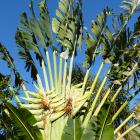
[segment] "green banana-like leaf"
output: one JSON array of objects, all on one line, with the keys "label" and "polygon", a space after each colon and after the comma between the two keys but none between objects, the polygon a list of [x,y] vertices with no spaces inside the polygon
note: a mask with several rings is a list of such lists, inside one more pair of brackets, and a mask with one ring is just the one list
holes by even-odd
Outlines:
[{"label": "green banana-like leaf", "polygon": [[0,43],[0,59],[1,59],[7,62],[9,68],[14,72],[15,78],[15,82],[14,82],[16,87],[19,87],[21,82],[21,77],[15,66],[14,61],[8,50],[7,50],[5,46]]},{"label": "green banana-like leaf", "polygon": [[109,8],[107,8],[103,10],[102,14],[97,16],[97,20],[95,22],[93,19],[91,28],[93,35],[94,33],[94,39],[88,32],[86,35],[86,44],[88,47],[86,51],[86,61],[84,62],[84,66],[91,65],[93,61],[95,58],[97,51],[97,50],[101,43],[101,39],[104,32],[105,26],[106,28],[106,23],[108,15],[112,12],[111,11]]},{"label": "green banana-like leaf", "polygon": [[16,127],[17,127],[17,129],[15,133],[17,134],[19,138],[22,138],[28,140],[40,140],[44,139],[42,137],[42,135],[40,131],[37,127],[32,126],[35,122],[35,120],[33,116],[28,110],[24,109],[18,109],[15,107],[10,103],[7,102],[5,103],[12,121],[14,122]]},{"label": "green banana-like leaf", "polygon": [[61,140],[80,140],[83,132],[82,124],[80,118],[77,118],[73,119],[69,118],[64,128]]},{"label": "green banana-like leaf", "polygon": [[46,0],[42,0],[40,4],[39,3],[40,17],[39,19],[36,18],[35,13],[33,7],[33,1],[31,1],[30,8],[32,14],[31,18],[28,18],[27,14],[25,12],[21,14],[20,23],[20,28],[17,29],[16,36],[15,35],[16,42],[19,46],[19,54],[24,61],[25,59],[25,65],[26,71],[31,71],[31,77],[34,79],[32,80],[36,80],[36,76],[38,72],[36,67],[34,58],[32,54],[32,52],[35,53],[36,58],[39,62],[40,64],[40,66],[43,59],[43,55],[42,53],[43,51],[41,49],[47,50],[47,46],[49,46],[49,45],[54,49],[56,49],[53,44],[52,39],[50,24],[50,22],[48,10],[46,4]]},{"label": "green banana-like leaf", "polygon": [[135,39],[139,39],[140,37],[140,27],[139,29],[140,25],[140,16],[139,16],[135,24],[134,25],[134,32],[132,36],[132,39],[137,38]]},{"label": "green banana-like leaf", "polygon": [[[16,33],[16,42],[19,46],[20,44],[19,53],[17,53],[21,56],[21,60],[22,58],[25,62],[25,66],[27,73],[31,68],[31,77],[35,80],[36,80],[36,76],[38,72],[33,59],[29,51],[31,48],[33,51],[35,46],[32,44],[32,45],[29,43],[31,40],[27,42],[27,40],[24,40],[24,36],[22,31],[19,29],[18,29]],[[39,56],[38,54],[37,56]],[[26,32],[25,33],[26,35]]]},{"label": "green banana-like leaf", "polygon": [[93,116],[89,124],[85,129],[83,134],[81,140],[86,140],[88,136],[88,139],[90,140],[113,140],[114,136],[114,129],[113,124],[108,123],[111,121],[107,118],[109,118],[110,105],[111,104],[107,103],[101,108],[100,112],[97,117]]},{"label": "green banana-like leaf", "polygon": [[[112,68],[110,76],[110,80],[115,84],[119,84],[122,83],[129,78],[130,74],[131,73],[134,77],[135,84],[137,83],[140,74],[138,69],[134,67],[139,63],[140,44],[138,42],[140,34],[138,26],[139,26],[139,17],[138,19],[134,25],[134,31],[132,31],[124,25],[126,21],[123,15],[119,15],[118,20],[118,22],[121,27],[118,27],[119,30],[121,30],[121,32],[116,31],[116,29],[114,29],[115,31],[115,33],[111,33],[111,30],[107,27],[105,30],[104,36],[102,38],[102,43],[104,47],[103,56],[104,60],[106,60],[112,63]],[[113,23],[115,24],[117,23]],[[113,25],[115,26],[117,25]],[[137,61],[134,61],[135,60]]]},{"label": "green banana-like leaf", "polygon": [[47,45],[52,45],[53,48],[52,34],[51,30],[49,13],[48,9],[46,5],[46,3],[47,5],[46,0],[44,0],[39,4],[40,16],[40,20],[39,21],[40,27],[42,31],[42,33],[45,38],[45,40],[46,38],[48,42]]},{"label": "green banana-like leaf", "polygon": [[69,49],[70,50],[74,50],[74,47],[77,45],[81,46],[82,36],[83,23],[82,18],[82,11],[81,6],[82,8],[82,2],[83,1],[79,0],[78,1],[76,5],[75,2],[71,0],[60,0],[58,8],[58,10],[56,10],[56,14],[57,18],[53,18],[52,23],[52,29],[55,34],[56,32],[56,37],[58,42],[60,42],[62,46]]},{"label": "green banana-like leaf", "polygon": [[35,80],[36,80],[36,76],[38,72],[36,67],[34,63],[34,61],[31,55],[30,51],[32,51],[36,54],[36,58],[40,61],[40,64],[42,59],[41,56],[39,49],[37,45],[37,41],[34,34],[33,33],[30,26],[30,23],[26,14],[27,13],[22,13],[21,16],[20,20],[21,24],[21,28],[19,28],[17,29],[16,36],[15,35],[16,42],[19,46],[18,45],[19,52],[19,56],[21,56],[21,58],[25,61],[25,65],[26,71],[30,71],[31,69],[31,77]]},{"label": "green banana-like leaf", "polygon": [[73,20],[70,15],[70,8],[69,8],[71,4],[71,1],[67,0],[60,0],[59,5],[59,10],[56,10],[56,14],[58,18],[57,20],[57,18],[53,18],[52,22],[52,26],[53,32],[57,34],[57,39],[61,44],[62,42],[62,46],[67,48],[72,49],[74,47],[73,44],[74,38],[74,34],[73,34],[75,30],[75,24]]},{"label": "green banana-like leaf", "polygon": [[140,0],[123,0],[122,2],[122,6],[120,6],[124,9],[126,18],[130,18],[135,12],[140,11]]},{"label": "green banana-like leaf", "polygon": [[43,48],[45,49],[46,47],[45,39],[43,35],[42,31],[40,27],[39,22],[36,17],[34,12],[33,5],[33,1],[31,1],[30,8],[32,15],[30,22],[31,26],[31,28],[37,39]]}]

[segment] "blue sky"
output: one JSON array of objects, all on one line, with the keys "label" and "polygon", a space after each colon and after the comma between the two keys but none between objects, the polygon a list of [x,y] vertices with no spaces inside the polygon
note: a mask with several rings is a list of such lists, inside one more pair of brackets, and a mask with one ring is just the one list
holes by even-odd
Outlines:
[{"label": "blue sky", "polygon": [[[19,27],[19,20],[20,14],[24,11],[30,14],[28,6],[30,2],[30,0],[1,0],[0,9],[0,42],[6,46],[11,53],[13,57],[14,59],[15,57],[15,63],[19,71],[21,72],[25,79],[28,79],[29,75],[29,73],[27,74],[25,74],[24,65],[20,59],[16,59],[18,58],[17,54],[17,50],[15,40],[14,38],[17,27]],[[92,19],[96,19],[97,14],[101,13],[103,9],[107,6],[114,9],[115,12],[120,12],[120,10],[121,0],[83,0],[83,5],[84,23],[86,27],[87,25],[88,31],[90,28]],[[57,7],[58,1],[60,0],[48,0],[48,5],[51,18],[55,16],[55,10]],[[6,64],[5,64],[0,61],[0,72],[6,73],[10,73],[9,72],[6,67]],[[37,6],[37,4],[41,1],[39,0],[34,0],[34,5]],[[84,57],[80,57],[82,58],[76,60],[79,62],[81,62],[81,60],[84,60]],[[37,12],[37,7],[35,7],[35,11]]]}]

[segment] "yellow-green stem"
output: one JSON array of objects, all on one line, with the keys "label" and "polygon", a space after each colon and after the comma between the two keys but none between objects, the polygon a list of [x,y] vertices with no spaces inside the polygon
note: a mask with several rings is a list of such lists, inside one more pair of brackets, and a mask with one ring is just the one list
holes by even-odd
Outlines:
[{"label": "yellow-green stem", "polygon": [[122,111],[128,104],[130,102],[126,101],[125,102],[114,115],[112,118],[111,123],[115,122],[114,121]]},{"label": "yellow-green stem", "polygon": [[102,70],[104,66],[104,65],[103,61],[102,64],[101,64],[99,69],[94,80],[90,90],[91,95],[93,91],[94,90],[99,77]]},{"label": "yellow-green stem", "polygon": [[123,140],[121,139],[131,131],[140,125],[140,123],[137,124],[132,126],[119,136],[116,140]]},{"label": "yellow-green stem", "polygon": [[122,87],[121,85],[119,89],[118,87],[118,89],[112,98],[111,101],[113,103],[118,95],[122,89]]},{"label": "yellow-green stem", "polygon": [[65,95],[66,89],[67,76],[66,78],[67,74],[67,61],[65,59],[64,65],[64,69],[63,82],[63,87],[62,91],[63,95]]},{"label": "yellow-green stem", "polygon": [[68,90],[70,90],[71,82],[72,71],[73,67],[74,55],[75,51],[74,50],[71,58],[69,71],[68,84]]},{"label": "yellow-green stem", "polygon": [[48,79],[45,67],[44,61],[42,61],[42,69],[44,77],[46,89],[46,91],[49,91],[49,88]]},{"label": "yellow-green stem", "polygon": [[55,86],[56,92],[58,95],[58,91],[57,80],[57,71],[56,58],[56,51],[53,51],[53,56],[54,70],[54,76]]},{"label": "yellow-green stem", "polygon": [[48,51],[46,53],[48,68],[50,80],[50,84],[51,90],[54,89],[54,85],[53,81],[52,72],[50,61],[50,59]]},{"label": "yellow-green stem", "polygon": [[[105,85],[107,78],[107,76],[105,76],[101,84],[95,97],[92,103],[91,108],[90,108],[88,113],[84,121],[84,125],[83,123],[84,127],[86,127],[92,115],[92,113],[95,107],[99,97],[104,85]],[[109,74],[110,69],[108,72]]]},{"label": "yellow-green stem", "polygon": [[25,94],[26,98],[29,98],[29,95],[26,88],[24,84],[23,83],[22,87]]},{"label": "yellow-green stem", "polygon": [[19,99],[17,95],[15,95],[15,97],[16,101],[19,106],[21,105],[21,101]]},{"label": "yellow-green stem", "polygon": [[123,122],[124,123],[122,123],[115,129],[114,134],[116,134],[126,123],[134,117],[134,113],[130,114]]},{"label": "yellow-green stem", "polygon": [[60,94],[62,89],[61,90],[62,85],[61,87],[62,83],[62,65],[63,61],[61,56],[60,58],[59,69],[59,85],[58,83],[59,89]]},{"label": "yellow-green stem", "polygon": [[89,68],[86,73],[83,84],[81,94],[81,96],[84,92],[85,88],[89,75],[91,68]]},{"label": "yellow-green stem", "polygon": [[97,116],[100,111],[100,110],[105,102],[107,98],[111,91],[111,88],[109,88],[103,98],[98,106],[95,111],[93,115],[96,116]]}]

